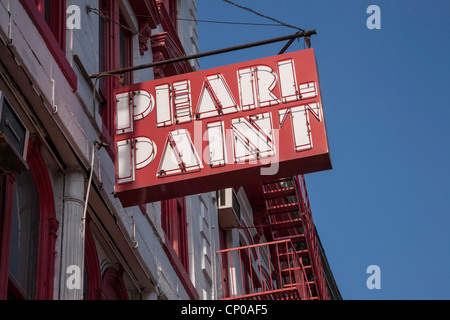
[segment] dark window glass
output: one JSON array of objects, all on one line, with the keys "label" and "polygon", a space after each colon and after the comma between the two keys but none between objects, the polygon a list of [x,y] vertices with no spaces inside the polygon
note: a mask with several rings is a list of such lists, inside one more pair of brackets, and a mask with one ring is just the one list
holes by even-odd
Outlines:
[{"label": "dark window glass", "polygon": [[18,175],[14,189],[14,196],[12,218],[10,259],[9,270],[10,278],[21,292],[27,299],[34,299],[36,291],[36,281],[38,254],[39,230],[40,217],[39,200],[37,190],[32,176],[30,172],[25,172]]}]

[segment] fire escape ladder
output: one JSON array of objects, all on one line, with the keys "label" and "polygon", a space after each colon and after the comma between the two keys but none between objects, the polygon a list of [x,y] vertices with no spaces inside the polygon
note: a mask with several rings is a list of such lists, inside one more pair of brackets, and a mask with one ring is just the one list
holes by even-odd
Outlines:
[{"label": "fire escape ladder", "polygon": [[303,215],[307,231],[308,243],[310,250],[310,255],[312,267],[314,268],[314,272],[319,296],[320,294],[320,299],[325,300],[329,300],[328,289],[326,282],[322,260],[320,254],[320,250],[319,241],[315,225],[314,224],[312,215],[305,181],[304,176],[299,176],[294,178],[295,185],[297,189],[297,193],[302,202],[303,208]]},{"label": "fire escape ladder", "polygon": [[285,178],[263,184],[249,189],[256,204],[265,214],[264,228],[266,237],[270,242],[217,251],[222,266],[223,296],[225,300],[293,300],[329,300],[328,291],[320,253],[320,245],[311,213],[304,176]]},{"label": "fire escape ladder", "polygon": [[263,189],[268,219],[274,241],[281,241],[290,240],[295,248],[296,253],[301,260],[308,280],[309,289],[311,293],[311,299],[328,299],[327,289],[321,261],[318,240],[310,209],[303,175],[299,177],[284,178],[277,181],[263,184]]}]

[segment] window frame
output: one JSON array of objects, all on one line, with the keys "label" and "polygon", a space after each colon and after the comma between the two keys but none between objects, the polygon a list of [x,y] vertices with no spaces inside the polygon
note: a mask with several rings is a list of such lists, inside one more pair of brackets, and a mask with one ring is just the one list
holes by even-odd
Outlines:
[{"label": "window frame", "polygon": [[[63,51],[65,51],[66,45],[66,0],[35,0],[36,7],[43,17],[53,34],[57,42]],[[48,16],[48,22],[47,19],[47,14]]]},{"label": "window frame", "polygon": [[[191,300],[199,300],[199,295],[189,276],[189,259],[187,229],[186,198],[177,198],[179,199],[166,200],[161,202],[161,226],[164,232],[164,238],[163,248],[167,256],[179,278]],[[172,242],[166,231],[168,228],[170,234],[170,228],[174,229],[179,225],[180,227],[180,239],[182,239],[182,253],[180,257],[173,247]],[[181,219],[176,219],[179,221],[174,224],[173,216],[176,216],[181,214]],[[175,212],[180,208],[181,208],[181,212]]]},{"label": "window frame", "polygon": [[[230,281],[229,268],[229,257],[228,253],[223,254],[223,252],[220,256],[220,259],[222,271],[221,274],[223,286],[222,290],[223,298],[227,298],[231,297],[230,288],[232,284]],[[219,228],[219,240],[220,250],[224,250],[228,249],[227,242],[227,231],[220,227]]]},{"label": "window frame", "polygon": [[[103,19],[104,29],[103,39],[99,29],[99,48],[103,47],[103,52],[99,52],[99,72],[105,72],[121,68],[121,39],[121,34],[125,35],[125,63],[128,68],[134,65],[133,48],[134,36],[131,31],[128,31],[112,21],[118,22],[128,28],[118,1],[107,1],[99,0],[99,7],[102,14],[108,18],[99,17],[99,24]],[[112,145],[115,127],[115,119],[114,115],[115,99],[113,95],[115,88],[119,87],[120,81],[115,77],[110,76],[101,78],[99,92],[104,99],[100,106],[100,115],[102,119],[102,132],[104,136]],[[128,73],[125,78],[126,80],[125,84],[133,84],[133,73]],[[107,150],[111,157],[114,158],[115,152],[114,147],[108,147]]]},{"label": "window frame", "polygon": [[[9,213],[12,217],[10,227],[9,270],[9,289],[14,292],[12,295],[20,300],[34,299],[37,291],[36,284],[37,286],[39,248],[40,222],[41,213],[37,188],[36,184],[31,171],[26,171],[21,173],[25,181],[21,180],[21,186],[26,188],[31,186],[31,189],[22,190],[18,192],[20,176],[16,176],[16,182],[13,187],[13,210]],[[29,281],[35,280],[31,288],[24,288],[27,284],[21,280]],[[15,262],[14,270],[11,269],[11,262]],[[18,254],[13,260],[13,251]],[[18,203],[29,203],[24,206]],[[28,274],[24,278],[20,277],[24,274]],[[35,291],[30,291],[25,289],[32,289]],[[21,195],[19,200],[17,195]],[[25,209],[22,213],[20,209]],[[33,272],[32,277],[29,272]],[[15,213],[14,206],[17,210]],[[27,294],[31,295],[28,298]]]},{"label": "window frame", "polygon": [[54,26],[58,31],[54,33],[46,21],[44,16],[39,9],[38,4],[42,9],[42,6],[38,3],[45,0],[19,0],[21,4],[31,19],[37,30],[45,42],[48,49],[57,63],[66,79],[74,92],[76,92],[78,88],[78,80],[75,72],[69,62],[65,54],[66,30],[66,0],[55,1],[55,8],[59,8],[58,10],[54,10],[54,18],[49,19],[55,23],[58,22],[57,27]]},{"label": "window frame", "polygon": [[[41,141],[36,137],[34,141],[30,139],[28,147],[27,160],[31,173],[35,183],[39,199],[39,209],[40,213],[36,286],[36,291],[33,299],[38,300],[53,300],[54,271],[55,265],[55,248],[59,223],[56,218],[54,196],[53,189],[45,161],[40,152],[42,145]],[[5,300],[10,293],[17,299],[25,299],[13,282],[9,280],[9,264],[13,199],[13,193],[15,181],[14,175],[9,175],[1,179],[2,191],[0,194],[0,203],[4,204],[3,210],[0,215],[1,222],[0,237],[1,241],[0,246],[0,300]]]},{"label": "window frame", "polygon": [[172,247],[185,270],[189,270],[187,228],[186,211],[186,202],[185,198],[179,198],[163,201],[161,204],[161,215],[162,227]]}]

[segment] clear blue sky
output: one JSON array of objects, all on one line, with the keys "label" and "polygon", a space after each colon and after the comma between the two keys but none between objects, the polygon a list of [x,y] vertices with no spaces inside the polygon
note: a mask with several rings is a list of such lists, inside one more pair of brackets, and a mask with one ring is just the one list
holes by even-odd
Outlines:
[{"label": "clear blue sky", "polygon": [[[311,1],[297,0],[232,0],[238,3],[292,25],[307,29],[316,29],[318,34],[311,39],[319,67],[325,113],[334,170],[306,175],[313,216],[335,278],[344,299],[450,299],[450,96],[450,0],[404,0],[400,1],[330,0]],[[296,33],[285,27],[252,26],[199,23],[200,52]],[[272,22],[218,0],[198,0],[198,19],[260,23]],[[284,44],[279,43],[262,47],[201,59],[201,68],[205,69],[253,59],[276,55]],[[381,290],[369,290],[366,286],[366,267],[377,264],[381,269]],[[367,7],[374,4],[381,8],[381,30],[370,30],[366,27]],[[303,49],[303,42],[296,41],[289,51]]]}]

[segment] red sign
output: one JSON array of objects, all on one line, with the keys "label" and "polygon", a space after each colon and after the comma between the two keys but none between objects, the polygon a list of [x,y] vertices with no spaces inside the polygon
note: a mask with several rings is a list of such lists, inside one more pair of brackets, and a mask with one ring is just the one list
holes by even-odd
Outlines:
[{"label": "red sign", "polygon": [[331,169],[323,109],[316,63],[313,48],[296,52],[152,81],[118,88],[116,94],[115,152],[116,156],[116,193],[125,207],[130,206],[259,182],[312,172]]}]

